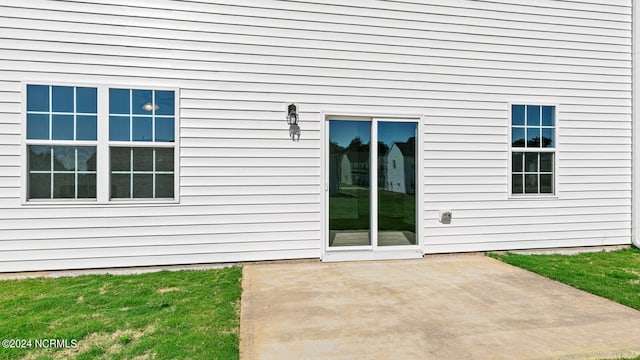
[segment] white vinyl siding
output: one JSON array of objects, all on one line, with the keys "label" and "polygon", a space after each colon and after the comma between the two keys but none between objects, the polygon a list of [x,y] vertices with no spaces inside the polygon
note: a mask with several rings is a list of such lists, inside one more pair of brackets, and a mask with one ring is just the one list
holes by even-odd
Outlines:
[{"label": "white vinyl siding", "polygon": [[[440,252],[630,243],[631,223],[631,1],[495,0],[364,1],[350,2],[341,0],[263,1],[240,0],[208,2],[163,0],[137,4],[124,0],[64,1],[36,0],[25,2],[0,0],[0,205],[0,271],[5,271],[321,257],[322,193],[321,113],[423,114],[423,251]],[[23,83],[60,83],[115,84],[129,88],[179,88],[179,196],[175,204],[148,204],[22,205]],[[509,199],[509,103],[558,104],[557,199]],[[285,116],[286,104],[296,102],[300,113],[301,141],[293,143],[289,137]],[[438,212],[450,208],[454,220],[448,225],[438,223]]]}]

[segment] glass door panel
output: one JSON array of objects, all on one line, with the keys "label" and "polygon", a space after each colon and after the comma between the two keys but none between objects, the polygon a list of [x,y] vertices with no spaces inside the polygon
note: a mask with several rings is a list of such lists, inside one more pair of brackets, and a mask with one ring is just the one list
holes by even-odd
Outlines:
[{"label": "glass door panel", "polygon": [[383,246],[416,245],[416,207],[416,182],[417,178],[416,157],[416,139],[418,123],[414,122],[384,121],[377,121],[378,136],[377,177],[378,181],[377,194],[378,229],[377,238],[377,246]]},{"label": "glass door panel", "polygon": [[371,245],[371,212],[370,163],[371,121],[341,120],[329,120],[329,247],[366,246]]}]

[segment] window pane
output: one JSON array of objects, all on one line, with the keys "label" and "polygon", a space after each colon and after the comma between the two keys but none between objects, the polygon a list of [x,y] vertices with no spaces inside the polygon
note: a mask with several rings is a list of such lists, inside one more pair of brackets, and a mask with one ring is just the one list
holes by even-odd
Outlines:
[{"label": "window pane", "polygon": [[75,173],[66,174],[68,173],[54,173],[54,182],[53,186],[54,194],[54,198],[75,198]]},{"label": "window pane", "polygon": [[543,128],[542,131],[542,147],[555,147],[554,136],[554,132],[555,132],[553,128]]},{"label": "window pane", "polygon": [[523,174],[513,174],[512,177],[512,193],[515,194],[520,194],[524,192],[523,189]]},{"label": "window pane", "polygon": [[54,166],[54,171],[75,171],[75,148],[70,146],[53,146]]},{"label": "window pane", "polygon": [[174,198],[174,174],[157,174],[156,177],[156,198]]},{"label": "window pane", "polygon": [[153,171],[153,148],[133,148],[133,171]]},{"label": "window pane", "polygon": [[96,198],[96,174],[78,174],[78,198]]},{"label": "window pane", "polygon": [[76,140],[97,140],[97,116],[92,116],[78,115],[76,119]]},{"label": "window pane", "polygon": [[52,107],[53,112],[65,112],[74,113],[74,91],[73,87],[65,86],[52,86]]},{"label": "window pane", "polygon": [[174,148],[156,148],[156,171],[174,171]]},{"label": "window pane", "polygon": [[130,179],[130,174],[111,174],[111,198],[130,198],[130,184],[131,186]]},{"label": "window pane", "polygon": [[131,171],[131,161],[130,154],[131,148],[112,147],[110,150],[110,161],[111,171]]},{"label": "window pane", "polygon": [[[370,168],[371,161],[370,156],[371,135],[372,123],[368,121],[340,120],[329,120],[329,199],[328,204],[329,240],[329,246],[362,245],[371,245],[370,227],[371,229],[371,177],[376,176]],[[382,184],[392,187],[392,181],[388,178],[377,180]],[[340,233],[347,235],[349,240],[343,241],[338,238]],[[378,143],[378,148],[382,150],[383,146]]]},{"label": "window pane", "polygon": [[130,117],[114,116],[110,116],[109,125],[109,139],[112,141],[130,141]]},{"label": "window pane", "polygon": [[49,112],[49,86],[37,85],[27,85],[27,111],[40,111]]},{"label": "window pane", "polygon": [[538,153],[525,153],[525,171],[528,172],[537,172],[538,170]]},{"label": "window pane", "polygon": [[527,147],[540,147],[540,128],[528,128],[530,127],[526,128],[527,134]]},{"label": "window pane", "polygon": [[155,91],[156,115],[174,115],[174,110],[175,106],[174,99],[174,91]]},{"label": "window pane", "polygon": [[133,117],[133,141],[152,141],[152,117]]},{"label": "window pane", "polygon": [[51,181],[50,174],[42,174],[38,173],[34,174],[32,172],[29,176],[29,199],[47,198],[51,198]]},{"label": "window pane", "polygon": [[52,117],[52,140],[74,140],[74,122],[73,115],[58,115],[54,114]]},{"label": "window pane", "polygon": [[527,126],[540,126],[541,108],[540,106],[534,106],[530,105],[528,106],[527,107]]},{"label": "window pane", "polygon": [[109,89],[109,114],[130,114],[130,89]]},{"label": "window pane", "polygon": [[526,174],[525,177],[525,193],[538,193],[538,183],[537,178],[538,180],[538,175],[536,174]]},{"label": "window pane", "polygon": [[152,95],[152,90],[133,90],[132,101],[132,110],[133,114],[146,114],[151,115],[153,110]]},{"label": "window pane", "polygon": [[149,174],[134,174],[134,181],[133,185],[134,189],[134,193],[133,198],[153,198],[153,175]]},{"label": "window pane", "polygon": [[542,109],[542,125],[545,126],[555,126],[555,107],[553,106],[543,106]]},{"label": "window pane", "polygon": [[515,147],[525,147],[525,129],[523,128],[518,128],[514,127],[513,129],[512,127],[512,146]]},{"label": "window pane", "polygon": [[96,147],[77,147],[77,155],[78,171],[96,171]]},{"label": "window pane", "polygon": [[97,113],[97,88],[77,87],[76,90],[76,112],[81,113]]},{"label": "window pane", "polygon": [[543,172],[553,172],[553,158],[554,154],[552,153],[541,153],[540,156],[540,171]]},{"label": "window pane", "polygon": [[51,154],[49,146],[29,146],[29,153],[28,157],[29,169],[31,171],[51,171]]},{"label": "window pane", "polygon": [[27,114],[27,139],[42,139],[49,140],[49,114]]},{"label": "window pane", "polygon": [[512,155],[512,172],[523,172],[523,153],[521,152],[514,152]]},{"label": "window pane", "polygon": [[174,118],[156,118],[155,141],[162,142],[173,142],[175,137],[174,134]]},{"label": "window pane", "polygon": [[512,125],[525,125],[525,106],[523,105],[512,105]]},{"label": "window pane", "polygon": [[541,174],[540,177],[540,193],[553,193],[553,175],[549,174]]}]

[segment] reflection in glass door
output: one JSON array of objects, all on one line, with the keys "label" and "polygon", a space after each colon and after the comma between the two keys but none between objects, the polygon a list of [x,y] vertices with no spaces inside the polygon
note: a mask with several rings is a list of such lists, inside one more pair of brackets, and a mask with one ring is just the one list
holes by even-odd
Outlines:
[{"label": "reflection in glass door", "polygon": [[[328,120],[329,143],[328,176],[329,248],[368,246],[379,247],[417,245],[417,199],[416,195],[417,183],[417,163],[416,165],[418,123],[410,121],[385,121],[375,119],[371,120]],[[374,148],[370,144],[378,144]]]},{"label": "reflection in glass door", "polygon": [[416,145],[417,122],[379,121],[377,131],[378,142],[377,167],[378,171],[377,192],[378,227],[377,240],[378,246],[416,245],[416,181],[417,177],[416,158]]},{"label": "reflection in glass door", "polygon": [[329,247],[362,246],[371,244],[370,223],[370,153],[371,121],[342,120],[330,120],[329,126]]}]

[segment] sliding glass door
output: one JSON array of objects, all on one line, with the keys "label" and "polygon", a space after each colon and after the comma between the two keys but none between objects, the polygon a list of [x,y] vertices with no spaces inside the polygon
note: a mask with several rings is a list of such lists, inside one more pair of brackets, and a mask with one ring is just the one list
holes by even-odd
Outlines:
[{"label": "sliding glass door", "polygon": [[329,144],[328,149],[328,196],[329,248],[372,248],[398,246],[417,245],[417,165],[416,161],[418,121],[379,120],[375,119],[330,119],[328,123]]}]

